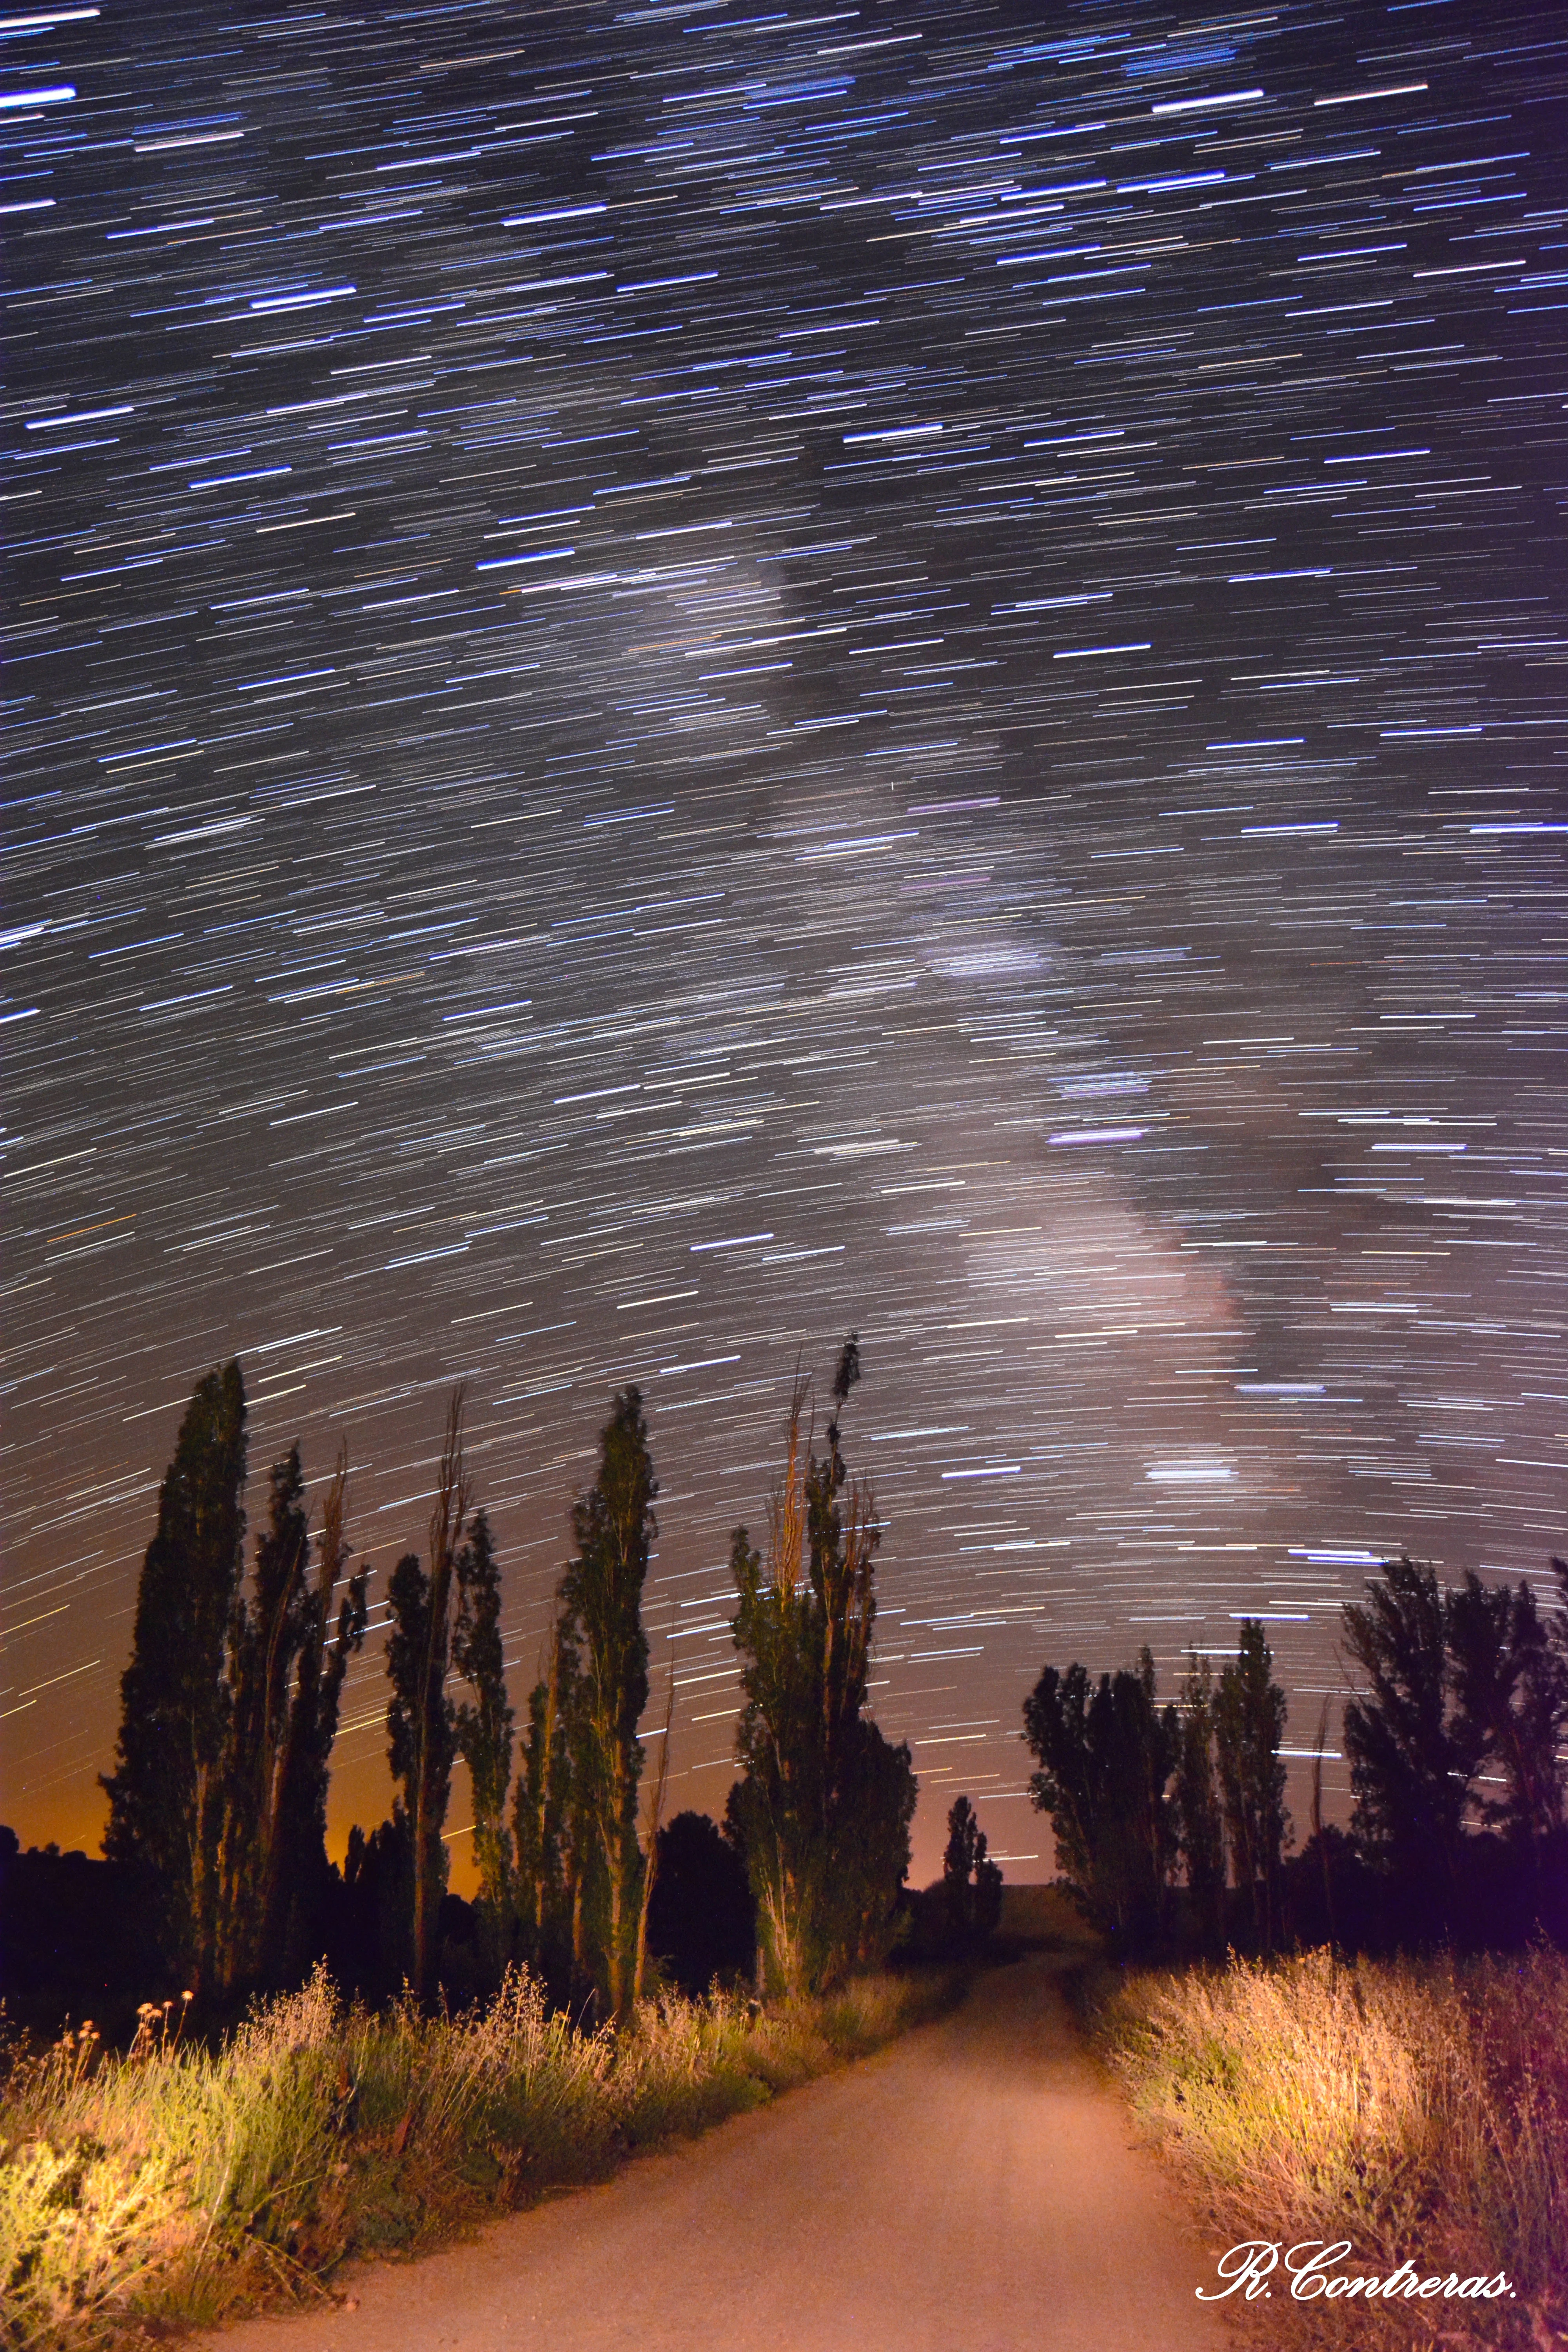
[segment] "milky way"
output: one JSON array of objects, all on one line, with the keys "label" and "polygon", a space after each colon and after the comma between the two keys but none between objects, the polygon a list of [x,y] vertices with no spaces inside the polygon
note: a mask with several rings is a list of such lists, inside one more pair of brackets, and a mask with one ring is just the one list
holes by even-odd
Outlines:
[{"label": "milky way", "polygon": [[[1568,1535],[1563,589],[1568,45],[1550,5],[1293,5],[1187,20],[1156,7],[532,5],[157,7],[104,3],[0,18],[5,299],[6,1083],[5,1814],[28,1840],[96,1841],[142,1550],[191,1385],[236,1352],[247,1378],[255,1476],[300,1433],[316,1491],[347,1438],[356,1538],[379,1573],[423,1533],[447,1389],[468,1381],[468,1460],[506,1563],[508,1655],[521,1701],[612,1391],[642,1385],[664,1493],[648,1599],[656,1691],[676,1674],[672,1800],[721,1810],[732,1767],[728,1531],[760,1525],[797,1360],[822,1379],[852,1327],[866,1363],[844,1435],[886,1518],[875,1704],[920,1772],[919,1875],[961,1788],[1021,1875],[1049,1871],[1017,1724],[1040,1664],[1226,1649],[1243,1613],[1266,1617],[1302,1749],[1336,1688],[1338,1606],[1389,1551],[1538,1577]],[[382,1660],[374,1638],[351,1680],[333,1791],[333,1837],[387,1809]]]}]

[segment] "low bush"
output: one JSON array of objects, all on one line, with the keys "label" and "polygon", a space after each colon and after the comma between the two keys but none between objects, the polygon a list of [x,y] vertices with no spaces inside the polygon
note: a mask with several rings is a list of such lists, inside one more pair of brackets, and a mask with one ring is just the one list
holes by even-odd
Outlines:
[{"label": "low bush", "polygon": [[319,2294],[345,2255],[417,2248],[555,2187],[605,2177],[627,2152],[700,2129],[873,2047],[934,2010],[947,1990],[940,1980],[861,1979],[823,2000],[764,2011],[731,1995],[696,2003],[675,1994],[646,2005],[627,2032],[575,2032],[526,1974],[513,1971],[489,2007],[456,2017],[427,2017],[407,2001],[379,2016],[342,2005],[323,1969],[300,1992],[260,2005],[216,2051],[185,2042],[175,2006],[147,2009],[130,2051],[113,2055],[87,2026],[40,2056],[10,2046],[0,2079],[0,2340],[13,2352],[97,2352],[153,2320],[206,2323],[265,2301]]},{"label": "low bush", "polygon": [[1542,2348],[1568,2341],[1568,1958],[1540,1949],[1521,1960],[1337,1962],[1324,1950],[1280,1961],[1131,1976],[1092,2002],[1090,2014],[1102,2053],[1197,2196],[1224,2248],[1256,2240],[1290,2246],[1351,2242],[1333,2272],[1386,2277],[1407,2260],[1420,2276],[1507,2277],[1512,2293],[1494,2300],[1413,2297],[1292,2300],[1282,2276],[1252,2308],[1260,2328],[1280,2345],[1354,2347],[1354,2352],[1408,2352],[1411,2347]]}]

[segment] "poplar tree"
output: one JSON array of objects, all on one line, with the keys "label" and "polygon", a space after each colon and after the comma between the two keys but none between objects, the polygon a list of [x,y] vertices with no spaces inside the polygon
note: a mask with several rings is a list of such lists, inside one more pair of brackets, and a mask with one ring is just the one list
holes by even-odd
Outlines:
[{"label": "poplar tree", "polygon": [[1224,1943],[1226,1873],[1224,1815],[1215,1760],[1215,1722],[1216,1697],[1209,1659],[1193,1657],[1184,1691],[1173,1793],[1178,1838],[1189,1891],[1194,1928],[1205,1948],[1216,1949]]},{"label": "poplar tree", "polygon": [[421,2000],[430,1991],[436,1958],[438,1908],[447,1883],[448,1855],[442,1837],[458,1748],[456,1710],[447,1691],[459,1542],[469,1507],[462,1444],[463,1388],[458,1386],[450,1401],[429,1532],[429,1573],[422,1570],[417,1553],[405,1554],[395,1569],[387,1593],[393,1620],[386,1648],[386,1670],[394,1689],[388,1710],[389,1757],[394,1776],[401,1784],[401,1797],[395,1801],[394,1830],[406,1843],[412,1908],[409,1955],[411,1984]]},{"label": "poplar tree", "polygon": [[521,1958],[557,1992],[566,1991],[572,1962],[572,1921],[574,1886],[571,1759],[567,1727],[574,1713],[574,1661],[563,1641],[559,1616],[551,1632],[543,1668],[529,1697],[527,1727],[513,1802],[517,1939]]},{"label": "poplar tree", "polygon": [[837,1359],[826,1455],[816,1458],[805,1423],[810,1383],[797,1379],[790,1405],[784,1472],[769,1501],[766,1563],[740,1527],[732,1537],[731,1564],[739,1600],[731,1632],[741,1658],[743,1701],[736,1748],[743,1776],[731,1793],[730,1813],[745,1855],[757,1909],[759,1942],[769,1981],[785,1990],[816,1990],[885,1948],[898,1892],[908,1866],[916,1785],[908,1745],[892,1746],[864,1711],[876,1612],[875,1561],[881,1531],[869,1483],[848,1478],[840,1444],[840,1418],[861,1369],[853,1335]]},{"label": "poplar tree", "polygon": [[247,1409],[239,1364],[233,1361],[204,1377],[193,1393],[160,1494],[157,1529],[146,1551],[138,1591],[131,1660],[121,1678],[122,1712],[114,1771],[101,1780],[110,1803],[104,1857],[133,1867],[143,1879],[164,1964],[198,1993],[208,1990],[217,1910],[220,1836],[231,1707],[224,1664],[230,1618],[242,1570]]},{"label": "poplar tree", "polygon": [[1289,1817],[1284,1805],[1286,1773],[1279,1754],[1286,1717],[1286,1696],[1272,1677],[1272,1658],[1260,1620],[1243,1620],[1237,1656],[1222,1669],[1214,1711],[1215,1753],[1233,1880],[1247,1906],[1255,1937],[1265,1951],[1273,1950],[1279,1927],[1280,1873]]},{"label": "poplar tree", "polygon": [[657,1520],[653,1507],[658,1493],[639,1390],[632,1385],[616,1393],[600,1440],[599,1473],[592,1488],[573,1508],[575,1553],[560,1583],[556,1684],[570,1770],[570,1811],[565,1828],[573,1903],[573,1959],[580,1979],[591,1981],[608,2013],[619,2021],[628,2013],[635,1993],[643,1863],[637,1834],[637,1801],[642,1759],[637,1728],[648,1697],[648,1647],[641,1619],[641,1601]]},{"label": "poplar tree", "polygon": [[237,1601],[228,1635],[230,1708],[214,1969],[215,1990],[226,1996],[247,1986],[283,1982],[310,1956],[305,1948],[326,1874],[325,1817],[331,1756],[347,1662],[363,1642],[366,1620],[366,1570],[349,1580],[333,1620],[333,1600],[346,1567],[346,1448],[341,1454],[324,1504],[314,1576],[300,1454],[297,1442],[271,1472],[268,1527],[258,1540],[250,1595]]},{"label": "poplar tree", "polygon": [[468,1769],[472,1791],[475,1857],[479,1879],[479,1903],[491,1941],[498,1943],[513,1907],[513,1843],[506,1823],[506,1801],[511,1771],[514,1718],[507,1690],[501,1634],[500,1571],[488,1517],[481,1508],[473,1515],[458,1563],[458,1607],[453,1640],[453,1664],[473,1695],[457,1706],[456,1733],[458,1748]]},{"label": "poplar tree", "polygon": [[293,1674],[302,1640],[310,1535],[299,1443],[270,1471],[268,1522],[258,1541],[250,1596],[237,1598],[229,1627],[228,1664],[231,1703],[220,1853],[218,1916],[214,1955],[215,1989],[223,1996],[263,1974],[263,1949],[279,1857]]},{"label": "poplar tree", "polygon": [[327,1881],[326,1817],[331,1760],[349,1661],[363,1646],[367,1622],[368,1568],[345,1575],[350,1549],[346,1534],[348,1463],[344,1446],[324,1501],[314,1584],[302,1611],[288,1735],[280,1778],[278,1833],[273,1843],[266,1883],[263,1969],[290,1978],[312,1954],[305,1948],[313,1893]]}]

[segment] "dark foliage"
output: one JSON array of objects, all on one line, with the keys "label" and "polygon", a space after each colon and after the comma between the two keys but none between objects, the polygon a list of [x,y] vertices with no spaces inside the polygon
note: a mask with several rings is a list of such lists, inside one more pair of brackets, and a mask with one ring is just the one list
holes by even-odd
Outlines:
[{"label": "dark foliage", "polygon": [[750,1982],[755,1964],[755,1926],[752,1901],[744,1859],[708,1815],[688,1810],[675,1816],[658,1834],[658,1864],[648,1910],[647,1945],[668,1978],[692,1998],[702,1996],[713,1983]]},{"label": "dark foliage", "polygon": [[530,1694],[527,1726],[513,1800],[515,1934],[517,1955],[546,1985],[554,2002],[562,2005],[570,2000],[573,1957],[574,1819],[568,1727],[573,1716],[572,1693],[574,1662],[563,1643],[559,1619],[550,1639],[547,1671]]},{"label": "dark foliage", "polygon": [[1177,1761],[1180,1736],[1175,1708],[1156,1706],[1153,1658],[1145,1647],[1136,1672],[1121,1671],[1092,1685],[1087,1669],[1074,1662],[1064,1675],[1047,1665],[1025,1706],[1026,1737],[1040,1768],[1030,1780],[1035,1804],[1051,1818],[1061,1871],[1093,1924],[1130,1948],[1143,1948],[1160,1937],[1168,1923],[1170,1885],[1178,1833],[1167,1786]]},{"label": "dark foliage", "polygon": [[732,1631],[742,1663],[743,1704],[736,1744],[743,1777],[731,1795],[731,1815],[748,1863],[767,1979],[773,1987],[813,1990],[886,1950],[908,1858],[916,1787],[909,1748],[891,1745],[864,1711],[876,1607],[874,1566],[881,1531],[868,1484],[849,1481],[840,1444],[840,1418],[861,1369],[853,1335],[839,1352],[826,1456],[816,1457],[805,1422],[810,1388],[798,1381],[792,1399],[784,1471],[770,1501],[767,1564],[741,1527],[732,1537],[731,1564],[739,1600]]},{"label": "dark foliage", "polygon": [[[271,1472],[268,1521],[258,1546],[250,1596],[237,1602],[229,1634],[230,1723],[226,1747],[213,1969],[214,1994],[229,2004],[242,1992],[299,1979],[312,1958],[326,1887],[325,1817],[331,1754],[346,1664],[363,1642],[366,1621],[366,1571],[344,1580],[346,1459],[342,1457],[327,1496],[314,1577],[303,1472],[297,1443]],[[333,1602],[340,1583],[344,1587],[333,1623]]]},{"label": "dark foliage", "polygon": [[394,1690],[388,1709],[388,1749],[392,1773],[401,1786],[390,1826],[396,1833],[406,1873],[408,1895],[407,1926],[402,1936],[404,1971],[421,1995],[432,1988],[437,1910],[447,1885],[447,1852],[442,1838],[457,1749],[455,1710],[446,1687],[451,1629],[416,1554],[406,1554],[396,1563],[387,1590],[392,1619],[386,1644],[386,1671]]},{"label": "dark foliage", "polygon": [[453,1642],[453,1664],[473,1695],[457,1706],[456,1731],[458,1748],[468,1769],[472,1793],[475,1856],[479,1880],[480,1944],[489,1954],[489,1972],[498,1972],[509,1947],[513,1900],[513,1848],[505,1816],[513,1748],[513,1715],[507,1691],[500,1620],[501,1605],[500,1570],[488,1518],[482,1510],[474,1513],[458,1564],[458,1610]]},{"label": "dark foliage", "polygon": [[987,1839],[978,1823],[967,1796],[959,1796],[948,1812],[948,1838],[943,1863],[942,1888],[948,1941],[956,1951],[971,1950],[989,1941],[1000,1921],[1004,1884],[1001,1867],[989,1858]]},{"label": "dark foliage", "polygon": [[267,1523],[258,1541],[250,1591],[240,1593],[247,1413],[240,1368],[235,1362],[200,1382],[183,1423],[139,1585],[132,1661],[121,1681],[123,1712],[115,1772],[102,1782],[111,1801],[104,1855],[135,1876],[163,1972],[194,1990],[205,2012],[228,2014],[248,1991],[297,1979],[321,1948],[321,1920],[331,1892],[324,1846],[327,1784],[343,1676],[365,1629],[365,1573],[346,1577],[345,1460],[329,1487],[313,1570],[304,1475],[298,1444],[271,1470]]},{"label": "dark foliage", "polygon": [[1226,1868],[1224,1814],[1215,1753],[1216,1696],[1209,1660],[1194,1658],[1184,1688],[1179,1748],[1173,1794],[1179,1846],[1187,1885],[1186,1936],[1203,1950],[1215,1956],[1225,1947],[1226,1916]]},{"label": "dark foliage", "polygon": [[[1181,1711],[1157,1704],[1154,1660],[1145,1647],[1136,1667],[1092,1681],[1085,1666],[1047,1667],[1024,1707],[1026,1737],[1040,1768],[1031,1779],[1033,1801],[1052,1821],[1059,1867],[1089,1920],[1127,1950],[1146,1950],[1176,1934],[1183,1942],[1217,1950],[1226,1937],[1268,1949],[1280,1933],[1279,1869],[1286,1826],[1279,1746],[1285,1720],[1285,1696],[1271,1678],[1272,1661],[1258,1621],[1246,1620],[1237,1654],[1215,1681],[1207,1660],[1193,1660]],[[1229,1902],[1226,1886],[1226,1845],[1238,1892]],[[1173,1883],[1178,1861],[1185,1864],[1186,1887],[1178,1894]]]},{"label": "dark foliage", "polygon": [[225,1654],[243,1561],[246,1406],[239,1365],[233,1362],[205,1376],[194,1394],[161,1488],[157,1528],[145,1556],[138,1591],[131,1661],[121,1679],[122,1716],[114,1771],[101,1781],[110,1800],[104,1857],[138,1874],[145,1885],[152,1930],[165,1968],[199,1992],[210,1983],[218,1913],[219,1852],[232,1709]]},{"label": "dark foliage", "polygon": [[367,1836],[357,1823],[350,1829],[343,1869],[333,1888],[328,1952],[334,1976],[346,1990],[375,2003],[394,1996],[410,1980],[413,1882],[406,1813],[398,1806],[394,1818],[380,1824]]},{"label": "dark foliage", "polygon": [[430,1526],[428,1574],[412,1552],[399,1560],[387,1589],[393,1622],[386,1646],[386,1671],[392,1688],[387,1717],[390,1768],[401,1789],[393,1819],[405,1839],[411,1891],[406,1963],[409,1981],[422,1999],[434,1990],[439,1902],[446,1892],[448,1858],[443,1836],[458,1748],[458,1711],[448,1690],[460,1545],[469,1512],[462,1440],[464,1391],[460,1385],[450,1399]]},{"label": "dark foliage", "polygon": [[575,1551],[559,1587],[559,1698],[570,1780],[569,1835],[574,1965],[585,1991],[591,1984],[605,2014],[621,2019],[636,1996],[637,1930],[641,1910],[643,1864],[637,1834],[637,1801],[643,1756],[637,1730],[648,1698],[648,1647],[641,1619],[641,1601],[657,1521],[653,1507],[658,1494],[640,1391],[633,1385],[617,1393],[601,1435],[598,1475],[592,1488],[573,1508]]},{"label": "dark foliage", "polygon": [[[1344,1739],[1356,1800],[1352,1827],[1358,1848],[1383,1880],[1384,1930],[1391,1940],[1418,1944],[1445,1940],[1476,1944],[1518,1941],[1533,1924],[1560,1933],[1565,1787],[1563,1743],[1568,1730],[1568,1604],[1542,1613],[1529,1584],[1487,1586],[1471,1571],[1457,1588],[1442,1588],[1433,1570],[1405,1558],[1388,1562],[1367,1588],[1366,1601],[1344,1609],[1346,1645],[1363,1678],[1363,1690],[1344,1709]],[[1561,1603],[1568,1603],[1568,1567],[1552,1560]]]},{"label": "dark foliage", "polygon": [[1272,1678],[1272,1660],[1259,1620],[1243,1620],[1237,1656],[1222,1669],[1213,1713],[1215,1748],[1232,1877],[1248,1942],[1268,1952],[1275,1948],[1279,1930],[1279,1878],[1289,1820],[1284,1804],[1285,1770],[1279,1753],[1286,1719],[1286,1696]]},{"label": "dark foliage", "polygon": [[68,2024],[91,2020],[109,2041],[129,2036],[139,2002],[182,1990],[165,1967],[155,1937],[154,1915],[142,1875],[132,1865],[92,1859],[80,1851],[61,1852],[55,1845],[22,1851],[15,1831],[0,1826],[0,1998],[10,2023],[49,2039]]},{"label": "dark foliage", "polygon": [[1384,1877],[1370,1864],[1351,1834],[1331,1823],[1314,1832],[1300,1853],[1286,1860],[1281,1870],[1281,1904],[1285,1936],[1290,1942],[1306,1947],[1331,1946],[1347,1954],[1384,1952],[1394,1942]]},{"label": "dark foliage", "polygon": [[1344,1740],[1355,1797],[1355,1836],[1364,1854],[1404,1887],[1413,1926],[1426,1937],[1446,1933],[1453,1923],[1464,1822],[1480,1755],[1467,1728],[1457,1725],[1450,1704],[1445,1597],[1434,1571],[1403,1559],[1386,1564],[1381,1581],[1369,1585],[1366,1603],[1343,1610],[1346,1644],[1367,1682],[1365,1696],[1344,1707]]}]

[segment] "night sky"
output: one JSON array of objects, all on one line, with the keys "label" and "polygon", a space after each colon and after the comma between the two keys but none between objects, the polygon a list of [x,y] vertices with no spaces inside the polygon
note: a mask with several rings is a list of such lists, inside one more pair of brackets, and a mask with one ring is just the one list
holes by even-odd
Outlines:
[{"label": "night sky", "polygon": [[[1014,1875],[1049,1874],[1050,1835],[1026,1802],[1019,1706],[1043,1664],[1226,1651],[1244,1613],[1267,1618],[1300,1751],[1338,1688],[1338,1608],[1389,1551],[1539,1578],[1568,1540],[1568,912],[1563,499],[1568,368],[1568,29],[1553,0],[1291,5],[1187,18],[1157,6],[675,5],[103,5],[0,16],[5,275],[5,688],[10,748],[0,1006],[5,1068],[4,1799],[23,1841],[95,1844],[155,1491],[195,1381],[237,1353],[251,1401],[252,1496],[297,1433],[318,1495],[343,1437],[374,1596],[424,1528],[449,1384],[469,1382],[468,1462],[504,1559],[513,1699],[523,1702],[612,1391],[642,1384],[663,1496],[647,1601],[657,1698],[677,1673],[670,1803],[721,1810],[733,1768],[728,1531],[761,1526],[797,1359],[825,1384],[851,1327],[866,1365],[843,1433],[886,1518],[875,1704],[921,1776],[915,1876],[934,1872],[950,1799],[966,1790]],[[351,1676],[332,1792],[333,1843],[390,1806],[377,1636]]]}]

